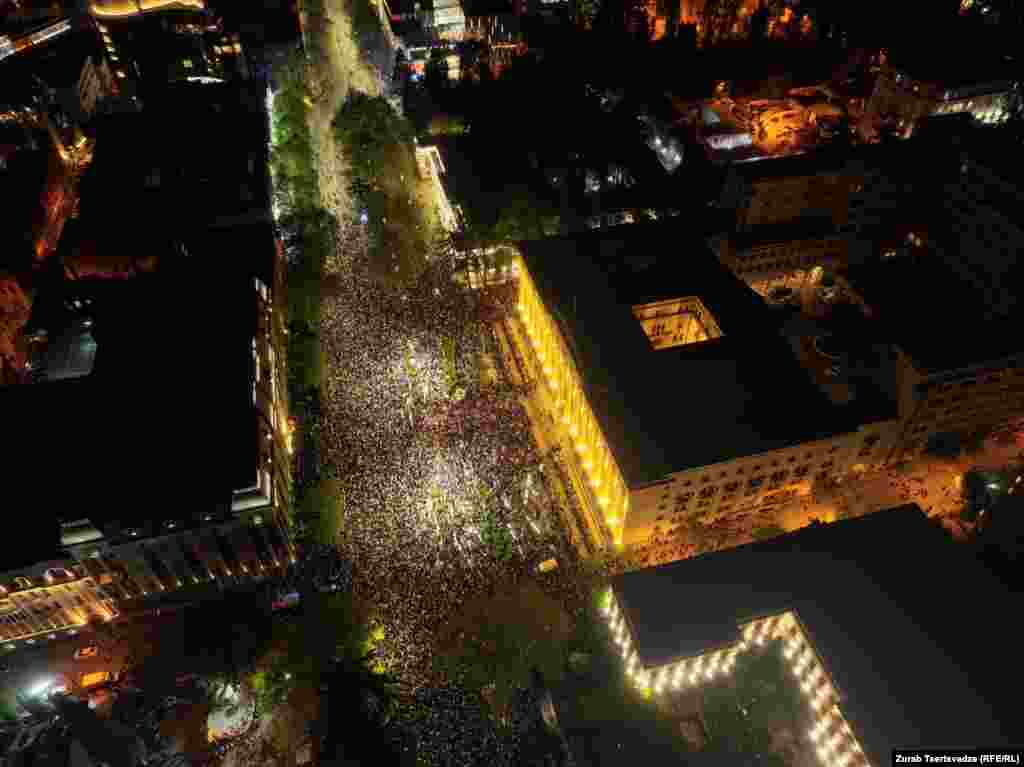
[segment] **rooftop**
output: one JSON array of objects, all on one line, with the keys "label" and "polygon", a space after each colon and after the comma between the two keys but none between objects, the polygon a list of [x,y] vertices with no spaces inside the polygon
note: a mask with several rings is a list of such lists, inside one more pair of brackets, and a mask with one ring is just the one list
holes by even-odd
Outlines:
[{"label": "rooftop", "polygon": [[[113,222],[129,217],[181,233],[182,229],[205,228],[217,219],[262,211],[269,221],[269,180],[267,174],[267,125],[263,100],[265,95],[235,84],[207,85],[182,84],[165,88],[160,97],[149,100],[143,112],[108,115],[96,122],[97,147],[94,161],[83,178],[82,216],[105,216]],[[169,218],[165,213],[172,208],[185,214]]]},{"label": "rooftop", "polygon": [[[819,439],[856,428],[865,416],[857,400],[845,406],[834,406],[811,381],[779,331],[778,322],[759,297],[714,258],[685,223],[669,222],[596,231],[572,237],[523,242],[518,245],[546,304],[564,328],[588,390],[588,396],[628,484],[632,486],[661,479],[668,473]],[[636,305],[690,297],[698,298],[718,324],[722,336],[705,342],[655,350],[633,312]],[[797,410],[804,415],[798,420],[788,415]]]},{"label": "rooftop", "polygon": [[[1002,317],[988,320],[993,301],[983,290],[976,290],[967,284],[935,253],[926,250],[918,256],[911,255],[847,266],[844,277],[870,308],[879,333],[906,353],[924,373],[955,369],[1006,357],[1021,350],[1019,331],[1022,320],[1019,308]],[[936,331],[937,307],[955,307],[956,323],[969,334],[956,340]],[[1010,268],[1017,277],[1003,284],[1020,284],[1024,277],[1019,261]],[[936,230],[929,227],[929,237],[938,237]]]},{"label": "rooftop", "polygon": [[795,608],[842,698],[840,704],[871,761],[876,766],[888,764],[892,747],[968,747],[983,743],[1011,743],[1008,718],[1012,708],[1012,681],[1005,671],[1015,655],[1009,633],[977,627],[997,625],[1011,614],[1011,594],[913,504],[851,520],[809,528],[774,539],[617,576],[612,583],[631,626],[636,648],[644,665],[653,666],[700,653],[738,638],[737,623]]},{"label": "rooftop", "polygon": [[836,229],[831,219],[820,217],[809,217],[776,224],[763,224],[744,231],[731,234],[732,241],[737,249],[744,249],[767,244],[789,242],[796,240],[822,238],[835,235]]},{"label": "rooftop", "polygon": [[[905,72],[912,77],[950,87],[1001,80],[1013,80],[1020,76],[1020,64],[1006,58],[997,50],[981,41],[962,34],[962,30],[955,30],[928,36],[927,40],[912,35],[904,37],[899,46],[894,46],[891,52],[892,67]],[[971,52],[971,56],[950,54],[957,49]]]},{"label": "rooftop", "polygon": [[[30,561],[55,549],[58,516],[87,516],[98,525],[136,520],[176,518],[208,507],[214,511],[229,505],[233,489],[250,485],[257,460],[257,424],[252,403],[252,343],[257,321],[256,293],[250,276],[227,277],[206,265],[201,274],[166,269],[128,281],[78,282],[66,285],[70,295],[92,297],[96,353],[93,373],[82,378],[0,389],[0,405],[20,447],[5,466],[31,501],[34,512],[21,520],[18,554]],[[5,561],[3,570],[18,565]]]}]

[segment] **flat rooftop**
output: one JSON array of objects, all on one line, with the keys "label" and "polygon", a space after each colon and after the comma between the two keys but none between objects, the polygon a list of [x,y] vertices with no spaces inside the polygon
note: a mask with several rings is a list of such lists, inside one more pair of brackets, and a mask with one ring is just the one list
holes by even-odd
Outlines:
[{"label": "flat rooftop", "polygon": [[[636,486],[663,478],[669,473],[790,446],[855,429],[866,417],[857,399],[847,405],[833,405],[812,382],[780,332],[781,318],[767,308],[761,298],[719,263],[686,223],[670,222],[628,226],[567,237],[521,242],[519,248],[548,308],[561,324],[585,381],[589,400],[629,485]],[[714,318],[723,335],[700,343],[655,350],[632,309],[637,305],[688,297],[698,298]]]},{"label": "flat rooftop", "polygon": [[80,282],[65,286],[68,296],[92,297],[96,354],[92,373],[84,378],[0,388],[0,404],[10,433],[17,435],[18,448],[5,460],[13,496],[30,499],[32,512],[19,519],[19,545],[16,552],[5,551],[0,571],[14,565],[7,560],[21,556],[28,562],[56,549],[58,517],[87,517],[99,525],[185,517],[204,509],[229,508],[233,489],[251,484],[256,472],[258,429],[252,398],[252,343],[257,321],[256,295],[251,276],[223,277],[206,264],[201,270],[162,271],[125,281]]},{"label": "flat rooftop", "polygon": [[[847,266],[842,275],[871,309],[878,337],[884,337],[901,348],[923,372],[933,372],[954,369],[1006,357],[1021,350],[1020,335],[1024,312],[1018,307],[1002,317],[989,319],[993,299],[982,290],[975,290],[935,253],[926,252],[919,257],[905,256]],[[947,335],[936,331],[936,324],[946,311],[952,312],[949,319],[963,329],[956,343]],[[1012,279],[1003,279],[1003,285],[1024,284],[1024,266],[1018,261],[1009,266]],[[940,237],[933,228],[929,228],[929,237]]]},{"label": "flat rooftop", "polygon": [[843,709],[873,766],[888,765],[892,747],[963,747],[1012,743],[1019,729],[1011,729],[1010,716],[1015,711],[1013,674],[1006,671],[1016,666],[1013,632],[997,629],[1017,613],[1011,593],[913,504],[851,520],[808,528],[774,539],[617,576],[612,584],[631,626],[636,649],[644,665],[654,666],[707,651],[738,638],[737,624],[794,608],[834,681]]},{"label": "flat rooftop", "polygon": [[204,229],[216,221],[261,214],[270,221],[269,179],[267,167],[268,128],[264,92],[244,84],[183,84],[168,85],[146,103],[142,112],[105,115],[95,121],[96,147],[95,158],[82,180],[82,217],[101,216],[115,225],[126,217],[175,232]]}]

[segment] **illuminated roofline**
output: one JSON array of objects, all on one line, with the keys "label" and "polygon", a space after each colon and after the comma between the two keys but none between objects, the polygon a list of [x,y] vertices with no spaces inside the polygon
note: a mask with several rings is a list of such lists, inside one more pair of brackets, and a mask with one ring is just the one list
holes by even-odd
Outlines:
[{"label": "illuminated roofline", "polygon": [[[781,639],[787,644],[783,655],[796,676],[800,689],[814,713],[815,725],[808,734],[823,766],[837,765],[844,767],[857,758],[864,767],[872,767],[854,731],[840,708],[840,695],[827,667],[810,638],[810,634],[794,608],[780,611],[739,624],[742,636],[739,641],[716,647],[701,654],[671,661],[650,669],[642,667],[632,639],[628,618],[618,604],[613,590],[609,589],[608,605],[601,610],[608,621],[614,643],[620,648],[628,675],[640,689],[647,693],[660,694],[668,683],[674,691],[680,689],[684,680],[687,687],[695,687],[733,669],[736,656],[769,639]],[[833,737],[822,740],[830,731]]]}]

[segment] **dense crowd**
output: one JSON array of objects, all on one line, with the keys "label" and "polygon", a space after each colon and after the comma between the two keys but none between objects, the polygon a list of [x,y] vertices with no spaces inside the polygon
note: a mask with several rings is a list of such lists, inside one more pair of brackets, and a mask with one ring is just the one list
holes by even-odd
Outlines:
[{"label": "dense crowd", "polygon": [[[555,538],[542,477],[545,461],[532,442],[525,414],[513,389],[480,382],[479,367],[485,341],[483,297],[455,284],[451,251],[440,246],[416,278],[403,284],[381,279],[369,263],[361,226],[341,224],[347,238],[327,266],[335,287],[325,299],[322,334],[327,360],[324,401],[324,461],[337,467],[343,487],[343,547],[355,565],[356,589],[368,594],[380,608],[389,639],[386,649],[396,670],[404,677],[420,678],[424,672],[434,630],[466,596],[536,566]],[[511,537],[512,557],[496,558],[484,532],[496,524]]]}]

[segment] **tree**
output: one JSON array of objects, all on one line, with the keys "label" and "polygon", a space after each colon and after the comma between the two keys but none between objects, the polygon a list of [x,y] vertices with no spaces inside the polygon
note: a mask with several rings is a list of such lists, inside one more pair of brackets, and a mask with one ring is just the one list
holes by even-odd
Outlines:
[{"label": "tree", "polygon": [[708,748],[713,752],[732,754],[742,764],[756,759],[757,764],[785,765],[786,761],[776,750],[775,744],[786,737],[796,737],[807,730],[812,717],[810,709],[783,658],[781,640],[776,639],[737,655],[735,668],[729,676],[703,688],[703,712],[709,738]]},{"label": "tree", "polygon": [[574,614],[575,629],[569,645],[574,661],[564,681],[558,688],[558,698],[565,702],[559,709],[559,723],[579,761],[595,764],[686,764],[686,742],[676,734],[671,719],[663,715],[653,700],[640,689],[627,674],[621,655],[613,641],[607,622],[600,613],[609,592],[604,588],[595,593],[594,599]]},{"label": "tree", "polygon": [[530,688],[535,670],[549,683],[562,679],[567,657],[567,642],[572,630],[572,621],[557,602],[546,595],[534,584],[528,582],[520,586],[509,588],[492,596],[483,596],[465,605],[461,616],[447,627],[440,638],[437,657],[441,668],[452,679],[485,696],[499,721],[507,721],[516,690]]},{"label": "tree", "polygon": [[396,145],[411,143],[413,135],[407,123],[397,115],[386,99],[380,96],[370,96],[353,90],[346,101],[339,110],[332,123],[336,138],[345,149],[357,178],[365,183],[372,184],[385,166],[387,153]]}]

